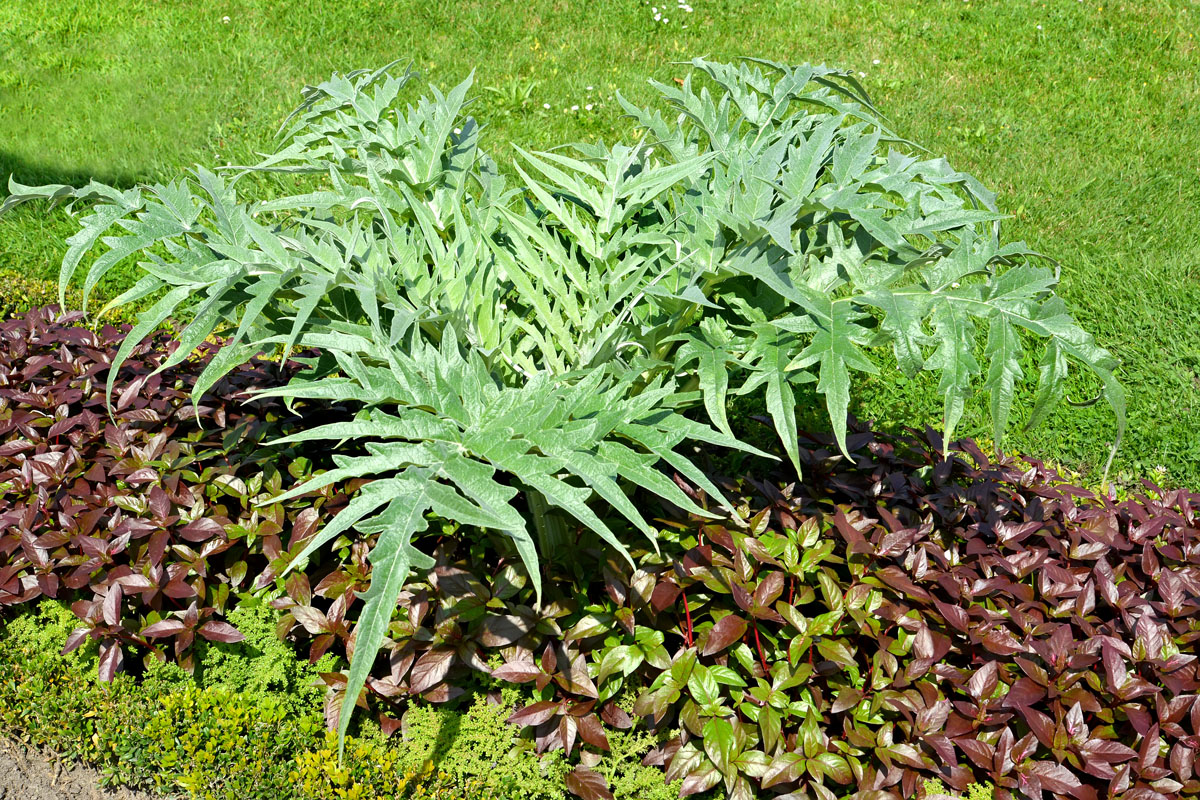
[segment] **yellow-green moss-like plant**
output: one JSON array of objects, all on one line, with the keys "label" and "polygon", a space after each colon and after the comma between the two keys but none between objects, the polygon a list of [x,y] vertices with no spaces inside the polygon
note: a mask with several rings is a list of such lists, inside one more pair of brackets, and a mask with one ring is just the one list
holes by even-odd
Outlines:
[{"label": "yellow-green moss-like plant", "polygon": [[972,784],[967,787],[967,793],[961,796],[951,793],[940,780],[925,780],[923,785],[924,793],[924,800],[994,800],[994,785],[990,783],[982,784]]},{"label": "yellow-green moss-like plant", "polygon": [[[4,271],[0,276],[0,319],[8,319],[35,308],[59,303],[58,287],[55,282]],[[118,325],[127,323],[134,324],[137,316],[136,310],[129,308],[115,308],[102,315],[98,315],[91,320],[91,324],[100,326],[107,324]],[[82,304],[82,292],[73,288],[66,295],[66,307],[71,308],[79,308]]]},{"label": "yellow-green moss-like plant", "polygon": [[[307,686],[326,665],[308,666],[274,637],[272,610],[249,603],[230,614],[247,638],[236,645],[207,647],[198,656],[195,677],[170,664],[152,661],[139,679],[124,673],[108,684],[97,679],[95,646],[62,655],[59,650],[78,621],[66,606],[46,599],[35,609],[0,624],[0,731],[29,745],[51,749],[99,769],[104,784],[150,789],[206,800],[463,800],[559,800],[567,795],[565,777],[572,767],[559,752],[538,758],[532,743],[520,738],[518,729],[506,723],[520,690],[509,689],[495,706],[482,697],[462,711],[415,706],[406,714],[402,733],[386,738],[375,725],[364,721],[358,734],[346,740],[346,758],[339,764],[337,735],[324,729],[320,693]],[[680,787],[665,784],[661,770],[641,765],[640,758],[655,742],[650,735],[614,733],[609,738],[612,748],[595,768],[607,779],[617,800],[674,800]]]}]

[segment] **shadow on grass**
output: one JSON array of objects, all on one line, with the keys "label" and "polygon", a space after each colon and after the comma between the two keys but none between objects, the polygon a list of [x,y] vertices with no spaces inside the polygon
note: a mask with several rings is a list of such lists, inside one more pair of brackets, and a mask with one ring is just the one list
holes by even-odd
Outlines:
[{"label": "shadow on grass", "polygon": [[19,183],[29,186],[48,184],[62,184],[80,187],[93,180],[126,190],[138,183],[152,180],[154,176],[148,171],[141,173],[122,171],[90,170],[85,168],[69,167],[50,161],[30,160],[0,149],[0,197],[7,196],[10,176]]}]

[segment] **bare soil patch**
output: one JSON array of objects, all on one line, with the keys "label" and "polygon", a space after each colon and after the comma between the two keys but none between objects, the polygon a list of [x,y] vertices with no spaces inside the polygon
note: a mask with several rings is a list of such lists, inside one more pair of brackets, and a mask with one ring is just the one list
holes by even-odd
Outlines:
[{"label": "bare soil patch", "polygon": [[162,800],[154,795],[123,789],[110,790],[101,787],[98,773],[84,766],[62,760],[51,754],[24,746],[0,735],[0,800]]}]

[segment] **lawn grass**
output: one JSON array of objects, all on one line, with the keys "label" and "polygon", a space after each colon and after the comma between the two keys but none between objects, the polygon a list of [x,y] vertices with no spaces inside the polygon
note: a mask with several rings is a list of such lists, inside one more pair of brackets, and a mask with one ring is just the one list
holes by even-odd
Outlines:
[{"label": "lawn grass", "polygon": [[[1062,292],[1087,328],[1124,362],[1120,375],[1128,391],[1130,430],[1114,467],[1120,479],[1147,476],[1200,487],[1200,181],[1193,160],[1200,147],[1199,3],[1195,2],[967,2],[693,1],[694,14],[668,6],[664,25],[643,0],[527,1],[515,4],[237,0],[225,3],[10,0],[0,8],[0,177],[12,173],[22,182],[80,182],[90,175],[118,183],[167,177],[192,164],[243,163],[273,146],[271,136],[304,85],[332,72],[408,59],[444,88],[476,68],[477,116],[487,123],[490,152],[504,162],[511,142],[535,148],[595,137],[632,139],[633,132],[612,98],[616,89],[636,101],[647,100],[646,77],[668,80],[684,71],[673,63],[699,54],[722,59],[751,55],[792,62],[823,62],[856,70],[896,129],[998,191],[1010,236],[1062,261]],[[1106,406],[1062,409],[1037,431],[1014,435],[1008,444],[1094,476],[1103,463],[1115,426]],[[0,224],[0,270],[53,277],[73,223],[62,213],[27,207]],[[932,380],[888,381],[862,385],[856,412],[891,425],[937,422],[941,404]],[[985,402],[976,397],[959,432],[988,439]],[[1094,385],[1079,379],[1068,392],[1077,401],[1095,392]],[[110,292],[129,276],[126,271],[101,288]]]}]

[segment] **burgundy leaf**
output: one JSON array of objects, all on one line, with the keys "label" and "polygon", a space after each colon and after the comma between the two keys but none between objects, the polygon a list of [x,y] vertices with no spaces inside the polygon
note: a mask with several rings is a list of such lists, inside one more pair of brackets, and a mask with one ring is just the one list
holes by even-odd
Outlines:
[{"label": "burgundy leaf", "polygon": [[1045,761],[1027,763],[1020,768],[1025,774],[1033,775],[1037,777],[1042,787],[1051,791],[1079,796],[1078,792],[1082,788],[1082,784],[1073,772],[1063,765]]},{"label": "burgundy leaf", "polygon": [[1097,739],[1089,739],[1080,746],[1080,751],[1086,760],[1098,760],[1108,762],[1122,762],[1137,757],[1137,752],[1130,748],[1117,742]]},{"label": "burgundy leaf", "polygon": [[112,682],[117,674],[121,669],[123,662],[123,654],[119,643],[112,641],[104,641],[100,643],[98,668],[100,680],[104,682]]},{"label": "burgundy leaf", "polygon": [[598,717],[592,713],[578,718],[578,725],[579,737],[584,743],[605,751],[609,750],[610,746],[602,725]]},{"label": "burgundy leaf", "polygon": [[586,658],[581,654],[574,654],[565,667],[561,667],[554,675],[554,681],[568,692],[594,699],[599,697],[598,690],[588,673]]},{"label": "burgundy leaf", "polygon": [[1124,661],[1114,647],[1106,641],[1102,645],[1101,653],[1107,677],[1107,687],[1110,692],[1116,692],[1125,686],[1129,679],[1128,673]]},{"label": "burgundy leaf", "polygon": [[680,797],[687,797],[691,795],[706,791],[721,782],[722,774],[716,767],[710,764],[687,774],[683,779],[680,790]]},{"label": "burgundy leaf", "polygon": [[990,697],[998,684],[998,667],[996,661],[988,661],[970,677],[966,685],[967,691],[977,702],[984,698]]},{"label": "burgundy leaf", "polygon": [[753,595],[753,602],[756,607],[770,607],[781,594],[784,586],[785,578],[784,573],[777,571],[772,571],[760,582]]},{"label": "burgundy leaf", "polygon": [[745,619],[733,614],[729,614],[721,618],[712,628],[702,650],[702,655],[709,655],[719,652],[740,639],[747,632],[748,624]]},{"label": "burgundy leaf", "polygon": [[508,662],[492,670],[491,674],[495,678],[513,683],[525,683],[545,673],[532,662]]},{"label": "burgundy leaf", "polygon": [[996,749],[991,745],[981,740],[969,737],[962,737],[954,740],[955,744],[979,767],[984,770],[990,772],[993,766],[993,761]]},{"label": "burgundy leaf", "polygon": [[175,635],[186,629],[185,624],[180,620],[173,618],[169,618],[147,626],[141,630],[141,635],[147,638],[160,638]]},{"label": "burgundy leaf", "polygon": [[533,629],[533,622],[527,618],[510,615],[488,615],[483,621],[480,631],[480,642],[487,647],[502,647],[514,644]]},{"label": "burgundy leaf", "polygon": [[454,651],[445,649],[433,649],[425,653],[414,663],[410,676],[410,691],[414,694],[424,693],[442,681],[447,675],[455,657]]},{"label": "burgundy leaf", "polygon": [[68,636],[64,646],[60,653],[64,655],[73,651],[83,644],[87,640],[89,633],[89,629],[85,627],[81,627],[73,630]]},{"label": "burgundy leaf", "polygon": [[605,704],[600,714],[602,720],[609,725],[620,730],[627,730],[632,727],[633,721],[629,714],[622,709],[613,702]]},{"label": "burgundy leaf", "polygon": [[586,800],[613,800],[614,796],[608,788],[605,779],[598,773],[584,766],[579,766],[565,776],[565,782],[568,789],[571,793]]},{"label": "burgundy leaf", "polygon": [[656,583],[655,587],[651,595],[651,599],[650,603],[651,607],[656,613],[660,613],[675,604],[681,592],[681,588],[671,581],[662,580]]},{"label": "burgundy leaf", "polygon": [[558,703],[550,701],[539,701],[528,705],[510,715],[506,720],[511,724],[523,726],[528,725],[536,726],[547,722],[557,714],[560,708]]},{"label": "burgundy leaf", "polygon": [[1009,688],[1003,702],[1007,708],[1025,708],[1041,701],[1046,695],[1046,690],[1032,680],[1023,677],[1015,681]]},{"label": "burgundy leaf", "polygon": [[290,611],[293,616],[304,628],[308,633],[315,635],[327,632],[329,628],[329,622],[324,613],[310,606],[298,606],[291,607]]},{"label": "burgundy leaf", "polygon": [[865,693],[862,690],[847,687],[839,690],[830,709],[831,713],[837,714],[842,713],[858,705]]},{"label": "burgundy leaf", "polygon": [[220,621],[209,621],[199,626],[198,633],[206,640],[224,643],[236,643],[244,640],[245,636],[230,624]]},{"label": "burgundy leaf", "polygon": [[924,734],[936,733],[942,729],[950,715],[952,706],[949,700],[940,700],[918,712],[916,719],[917,728]]},{"label": "burgundy leaf", "polygon": [[996,629],[984,634],[982,642],[985,648],[992,653],[1003,656],[1008,656],[1027,651],[1013,635],[1008,630]]},{"label": "burgundy leaf", "polygon": [[119,625],[121,617],[121,603],[123,596],[123,591],[119,584],[110,586],[102,604],[102,612],[104,621],[109,625],[114,626]]},{"label": "burgundy leaf", "polygon": [[935,606],[945,619],[957,630],[964,633],[968,632],[970,625],[969,618],[966,611],[962,608],[956,605],[945,603],[935,597],[933,599]]},{"label": "burgundy leaf", "polygon": [[191,542],[204,542],[212,538],[222,536],[224,532],[223,528],[216,520],[209,518],[199,518],[179,528],[178,533],[184,539]]}]

